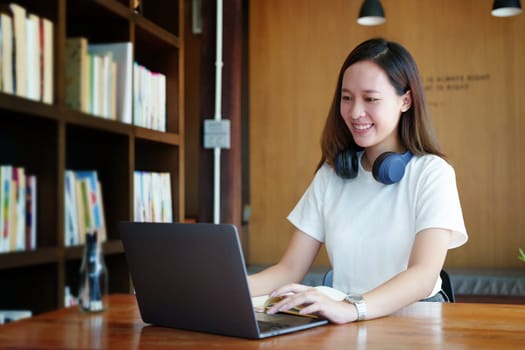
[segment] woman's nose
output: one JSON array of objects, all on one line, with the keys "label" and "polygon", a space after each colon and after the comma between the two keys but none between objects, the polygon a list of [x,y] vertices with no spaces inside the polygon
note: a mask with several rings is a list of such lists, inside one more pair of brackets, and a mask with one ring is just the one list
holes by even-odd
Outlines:
[{"label": "woman's nose", "polygon": [[358,119],[364,116],[365,114],[365,110],[363,104],[357,102],[353,102],[355,103],[352,103],[348,110],[349,116],[352,119]]}]

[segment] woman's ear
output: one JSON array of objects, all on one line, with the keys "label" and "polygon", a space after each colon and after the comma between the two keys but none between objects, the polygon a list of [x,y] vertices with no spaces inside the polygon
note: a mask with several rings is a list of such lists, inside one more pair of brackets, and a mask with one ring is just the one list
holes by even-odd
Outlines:
[{"label": "woman's ear", "polygon": [[401,112],[405,112],[410,109],[412,102],[411,92],[409,89],[402,97],[403,103],[401,107]]}]

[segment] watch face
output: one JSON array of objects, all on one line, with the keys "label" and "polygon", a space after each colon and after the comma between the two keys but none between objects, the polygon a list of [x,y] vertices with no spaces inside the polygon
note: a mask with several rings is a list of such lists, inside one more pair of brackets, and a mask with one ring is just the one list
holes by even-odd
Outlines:
[{"label": "watch face", "polygon": [[358,302],[362,302],[364,300],[362,296],[357,294],[350,294],[344,299],[347,299],[349,301]]}]

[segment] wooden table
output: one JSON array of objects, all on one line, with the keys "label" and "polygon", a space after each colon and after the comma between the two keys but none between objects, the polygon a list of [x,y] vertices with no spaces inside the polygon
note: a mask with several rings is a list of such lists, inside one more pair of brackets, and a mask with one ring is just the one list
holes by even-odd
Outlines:
[{"label": "wooden table", "polygon": [[300,332],[261,340],[249,340],[145,325],[141,320],[135,297],[128,295],[111,295],[109,310],[100,314],[83,314],[75,307],[63,309],[39,315],[32,318],[0,326],[0,348],[19,349],[96,349],[100,348],[115,349],[152,349],[159,350],[172,348],[181,349],[349,349],[357,348],[420,349],[434,348],[447,349],[525,349],[525,305],[481,304],[458,303],[454,304],[428,303],[417,303],[403,309],[391,316],[379,319],[339,326],[330,325]]}]

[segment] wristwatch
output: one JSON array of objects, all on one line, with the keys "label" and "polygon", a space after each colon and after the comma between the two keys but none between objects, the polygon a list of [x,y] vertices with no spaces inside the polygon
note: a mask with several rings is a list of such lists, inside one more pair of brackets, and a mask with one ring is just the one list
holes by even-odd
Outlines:
[{"label": "wristwatch", "polygon": [[344,301],[353,305],[354,305],[357,311],[357,321],[360,321],[365,319],[367,314],[367,310],[366,303],[362,295],[356,294],[348,294],[344,299]]}]

